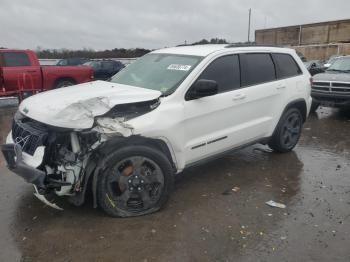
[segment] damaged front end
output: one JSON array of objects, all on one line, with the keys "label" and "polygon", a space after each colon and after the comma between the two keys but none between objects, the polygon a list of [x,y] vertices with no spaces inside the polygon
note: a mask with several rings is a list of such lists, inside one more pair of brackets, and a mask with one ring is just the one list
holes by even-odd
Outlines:
[{"label": "damaged front end", "polygon": [[29,183],[34,185],[36,197],[50,206],[57,209],[62,209],[46,199],[45,195],[53,193],[59,196],[68,196],[73,204],[80,205],[84,202],[85,194],[88,184],[89,175],[93,172],[97,165],[98,160],[98,151],[107,142],[116,137],[120,138],[129,137],[134,135],[134,128],[126,122],[131,119],[151,111],[159,105],[159,99],[149,101],[125,104],[115,106],[106,113],[99,116],[93,116],[93,125],[89,128],[82,129],[62,128],[49,125],[36,121],[26,116],[18,111],[14,117],[12,129],[7,139],[6,144],[0,147],[4,155],[9,169],[26,180]]}]

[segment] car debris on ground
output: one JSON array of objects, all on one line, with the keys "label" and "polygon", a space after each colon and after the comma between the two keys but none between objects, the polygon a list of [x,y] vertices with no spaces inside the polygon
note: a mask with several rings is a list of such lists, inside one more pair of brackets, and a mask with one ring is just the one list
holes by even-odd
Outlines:
[{"label": "car debris on ground", "polygon": [[267,200],[266,204],[272,207],[281,208],[283,209],[286,208],[286,205],[281,203],[276,202],[272,200],[268,201]]}]

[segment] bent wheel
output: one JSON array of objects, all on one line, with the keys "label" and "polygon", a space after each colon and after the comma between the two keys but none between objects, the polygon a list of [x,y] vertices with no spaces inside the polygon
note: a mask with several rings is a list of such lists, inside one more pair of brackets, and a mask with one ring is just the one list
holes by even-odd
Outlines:
[{"label": "bent wheel", "polygon": [[124,217],[137,216],[151,213],[160,209],[167,199],[173,183],[173,177],[171,165],[167,158],[160,152],[154,149],[141,146],[135,146],[126,148],[116,151],[108,162],[106,168],[100,177],[98,185],[98,201],[101,208],[107,213],[112,216],[119,217]]}]

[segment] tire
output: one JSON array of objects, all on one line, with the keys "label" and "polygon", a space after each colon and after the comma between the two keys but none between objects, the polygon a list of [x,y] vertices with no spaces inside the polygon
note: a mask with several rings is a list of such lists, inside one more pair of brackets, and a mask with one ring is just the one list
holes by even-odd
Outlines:
[{"label": "tire", "polygon": [[318,108],[320,104],[315,102],[312,102],[311,108],[310,111],[312,113],[316,112],[316,111]]},{"label": "tire", "polygon": [[66,79],[61,79],[63,80],[59,80],[55,83],[54,88],[55,89],[65,87],[74,85],[76,83],[72,80]]},{"label": "tire", "polygon": [[119,149],[110,154],[106,162],[105,167],[99,176],[97,184],[97,202],[99,206],[104,212],[113,217],[129,217],[145,215],[158,211],[166,202],[172,190],[174,182],[174,177],[172,165],[166,156],[160,151],[150,147],[144,146],[128,146]]},{"label": "tire", "polygon": [[300,111],[296,108],[290,108],[283,114],[279,122],[271,139],[268,144],[270,148],[277,152],[281,153],[285,153],[291,151],[295,147],[299,140],[301,134],[303,123],[303,119]]}]

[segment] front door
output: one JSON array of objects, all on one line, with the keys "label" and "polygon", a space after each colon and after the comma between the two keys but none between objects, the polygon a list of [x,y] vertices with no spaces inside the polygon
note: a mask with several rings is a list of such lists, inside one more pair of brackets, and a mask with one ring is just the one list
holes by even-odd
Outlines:
[{"label": "front door", "polygon": [[185,101],[184,107],[185,117],[184,125],[185,137],[186,164],[194,162],[204,157],[210,156],[221,151],[228,146],[228,142],[232,132],[232,122],[235,117],[229,117],[235,115],[236,106],[243,100],[235,100],[240,87],[240,83],[239,60],[237,55],[228,55],[216,59],[205,69],[197,80],[201,79],[212,80],[216,81],[218,85],[218,89],[219,93],[216,95],[188,101]]}]

